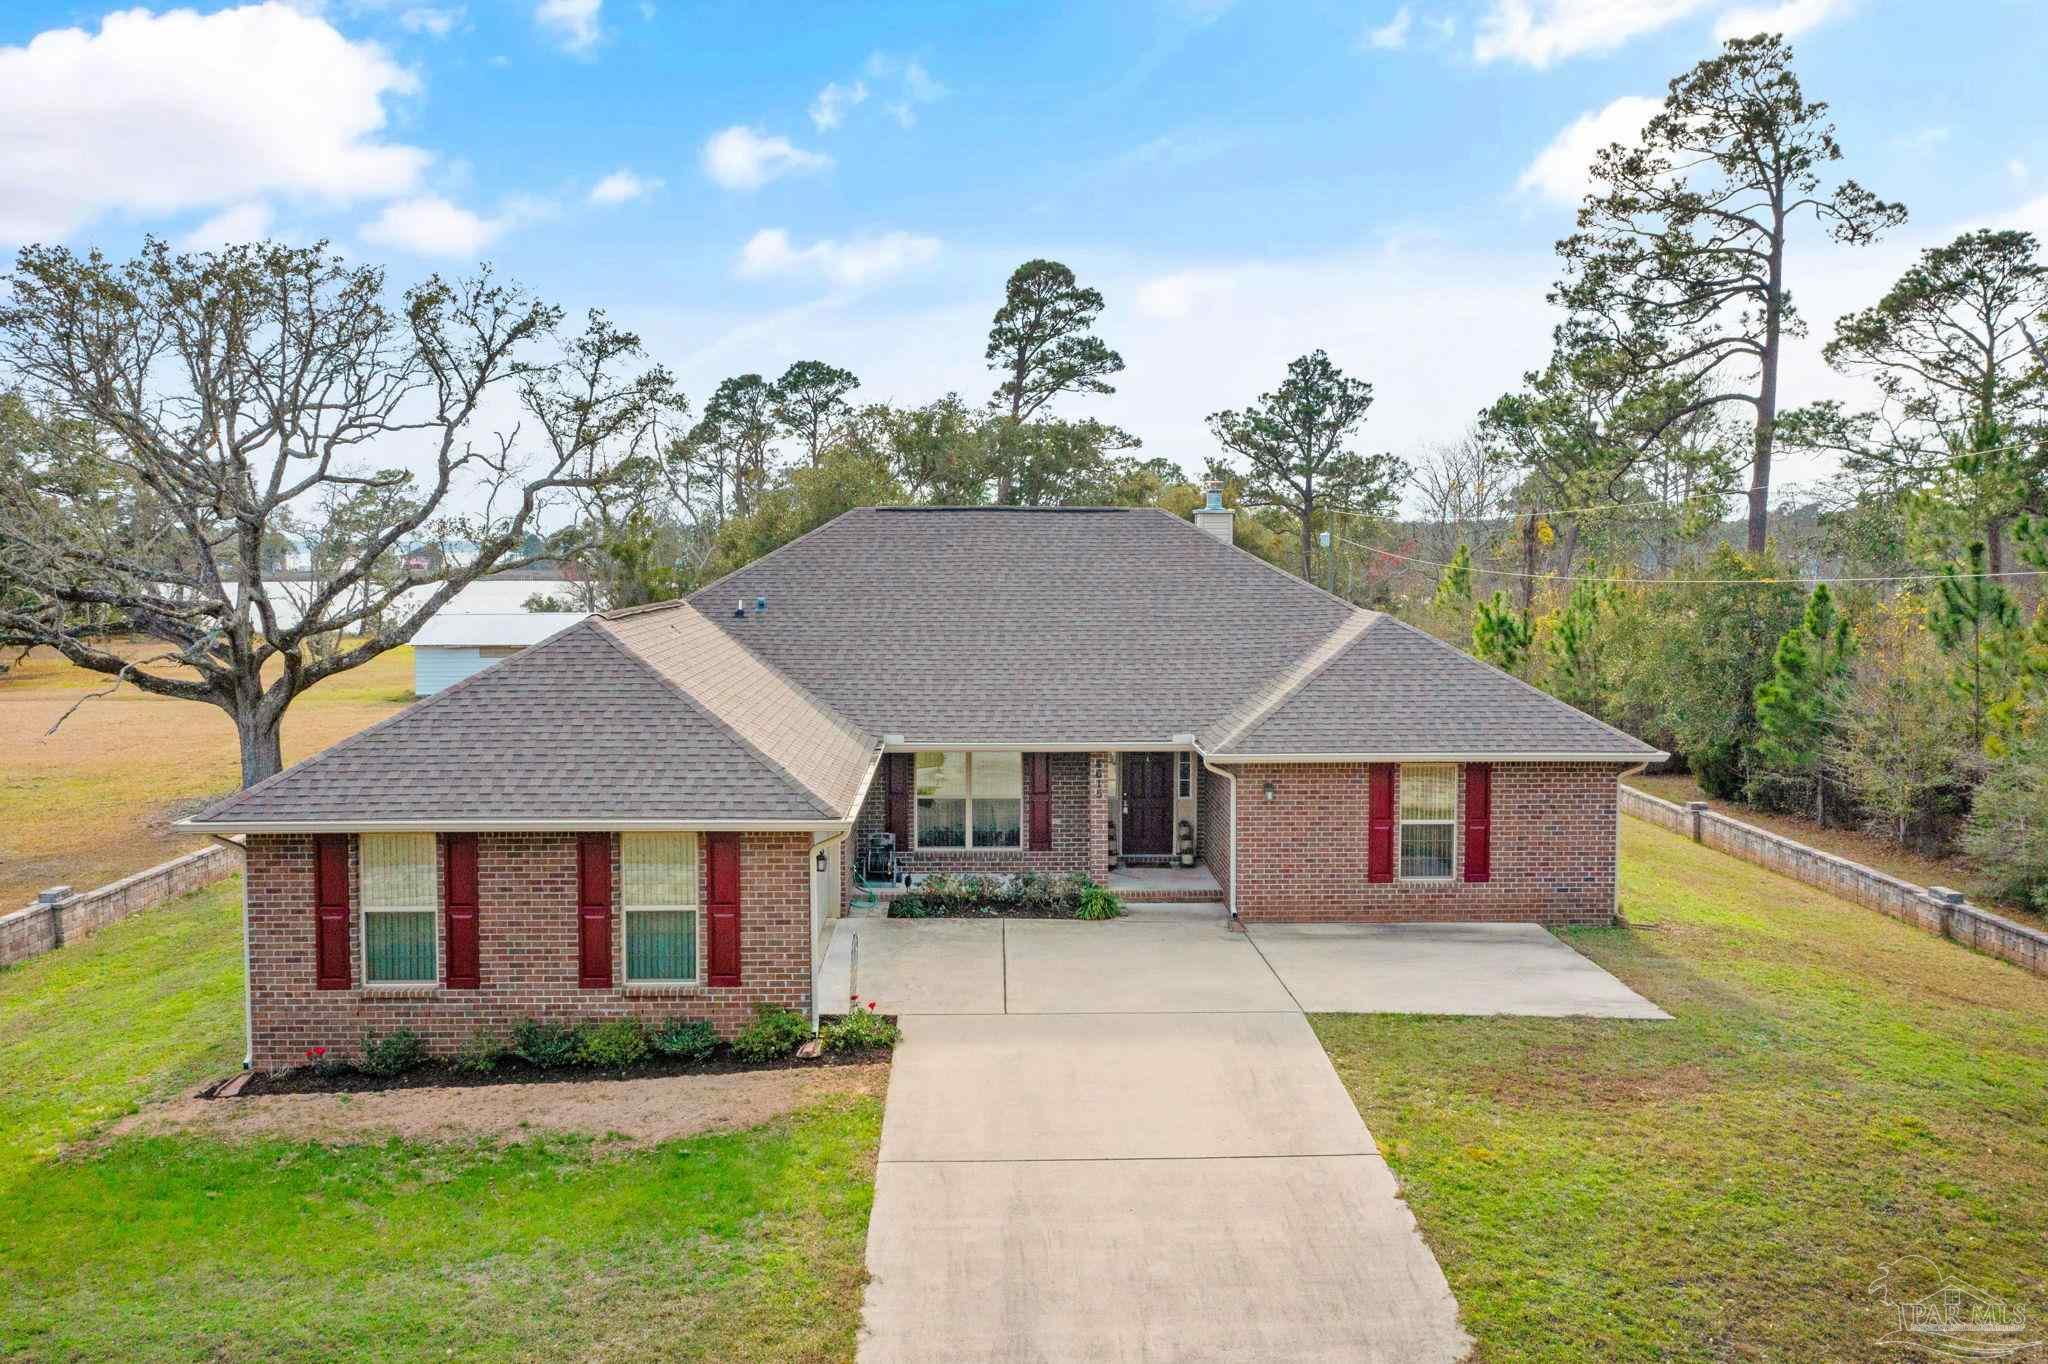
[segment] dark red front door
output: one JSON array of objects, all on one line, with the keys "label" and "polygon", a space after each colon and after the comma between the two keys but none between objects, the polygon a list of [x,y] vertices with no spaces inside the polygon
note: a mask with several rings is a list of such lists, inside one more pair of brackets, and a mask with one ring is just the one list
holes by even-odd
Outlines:
[{"label": "dark red front door", "polygon": [[1173,851],[1174,755],[1168,752],[1123,754],[1122,771],[1123,832],[1122,851],[1125,855],[1167,855]]}]

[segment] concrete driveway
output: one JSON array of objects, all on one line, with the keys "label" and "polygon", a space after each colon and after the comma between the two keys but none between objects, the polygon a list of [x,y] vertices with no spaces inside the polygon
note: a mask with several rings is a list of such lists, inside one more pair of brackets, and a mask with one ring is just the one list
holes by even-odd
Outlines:
[{"label": "concrete driveway", "polygon": [[[905,1038],[893,1066],[869,1234],[861,1364],[1119,1361],[1326,1361],[1452,1364],[1470,1349],[1446,1281],[1302,1010],[1414,999],[1393,987],[1406,974],[1449,975],[1427,945],[1374,946],[1383,934],[1231,935],[1219,917],[1173,915],[1108,923],[840,920],[820,993],[851,989],[904,1017]],[[1480,973],[1524,982],[1495,996],[1546,1013],[1582,1001],[1598,1013],[1619,1009],[1620,984],[1538,929],[1547,944],[1480,934]],[[1551,947],[1582,964],[1604,987],[1549,954]]]}]

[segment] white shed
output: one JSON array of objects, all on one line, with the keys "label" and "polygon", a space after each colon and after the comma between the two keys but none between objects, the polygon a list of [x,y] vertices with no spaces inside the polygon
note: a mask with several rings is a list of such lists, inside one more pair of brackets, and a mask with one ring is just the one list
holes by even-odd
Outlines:
[{"label": "white shed", "polygon": [[429,696],[585,618],[582,612],[455,613],[443,611],[427,621],[413,638],[416,696]]}]

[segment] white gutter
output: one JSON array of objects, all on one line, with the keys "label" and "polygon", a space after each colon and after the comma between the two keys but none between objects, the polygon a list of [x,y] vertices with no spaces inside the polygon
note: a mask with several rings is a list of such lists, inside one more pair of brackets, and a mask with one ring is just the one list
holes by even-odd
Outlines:
[{"label": "white gutter", "polygon": [[200,832],[275,833],[442,832],[533,832],[638,830],[673,831],[841,832],[851,830],[853,819],[833,820],[706,819],[692,820],[659,820],[595,817],[572,819],[483,819],[444,817],[431,819],[387,820],[372,819],[235,821],[231,820],[177,820],[172,827]]},{"label": "white gutter", "polygon": [[245,859],[245,879],[244,902],[241,916],[244,944],[245,1050],[243,1069],[247,1071],[253,1069],[253,962],[248,911],[246,855],[246,846],[220,834],[208,834],[217,842],[243,852]]},{"label": "white gutter", "polygon": [[1391,762],[1417,763],[1432,762],[1489,763],[1544,762],[1620,763],[1642,765],[1666,760],[1671,755],[1661,752],[1600,753],[1578,752],[1410,752],[1307,753],[1217,753],[1207,756],[1217,761],[1237,764]]},{"label": "white gutter", "polygon": [[1232,922],[1238,921],[1236,894],[1239,861],[1235,844],[1237,822],[1236,815],[1237,776],[1217,768],[1198,746],[1195,750],[1205,769],[1229,783],[1229,850],[1230,858],[1229,885],[1225,887],[1227,908]]},{"label": "white gutter", "polygon": [[[1620,880],[1621,804],[1617,790],[1617,798],[1615,804],[1615,866],[1613,908],[1613,916],[1616,922],[1620,922]],[[1642,772],[1650,763],[1646,760],[1616,775],[1617,789],[1625,777]]]}]

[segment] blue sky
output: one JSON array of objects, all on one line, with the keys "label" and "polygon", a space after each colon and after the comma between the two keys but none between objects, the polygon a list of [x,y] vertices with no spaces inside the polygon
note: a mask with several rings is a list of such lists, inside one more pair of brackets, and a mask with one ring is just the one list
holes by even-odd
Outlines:
[{"label": "blue sky", "polygon": [[1881,248],[1847,253],[1811,233],[1795,244],[1791,279],[1816,335],[1787,366],[1791,401],[1846,391],[1816,359],[1835,314],[1874,298],[1916,249],[1983,224],[2048,227],[2048,132],[2038,91],[2048,56],[2048,16],[2022,0],[1941,5],[1870,0],[1474,0],[1291,5],[1175,0],[1112,6],[683,4],[676,0],[353,0],[146,10],[15,0],[0,18],[0,245],[52,239],[126,252],[149,230],[196,245],[265,233],[305,242],[323,236],[407,279],[485,258],[569,307],[602,306],[639,331],[700,400],[722,376],[815,355],[863,375],[863,396],[918,402],[951,388],[985,397],[981,344],[1007,270],[1033,254],[1062,258],[1109,296],[1101,332],[1130,363],[1118,396],[1068,408],[1117,420],[1192,469],[1211,452],[1201,417],[1272,386],[1289,358],[1319,345],[1378,389],[1365,443],[1402,452],[1457,435],[1475,409],[1543,359],[1551,317],[1543,300],[1584,160],[1601,138],[1635,128],[1668,79],[1714,49],[1718,32],[1790,30],[1809,95],[1831,101],[1852,176],[1913,210],[1912,224]]}]

